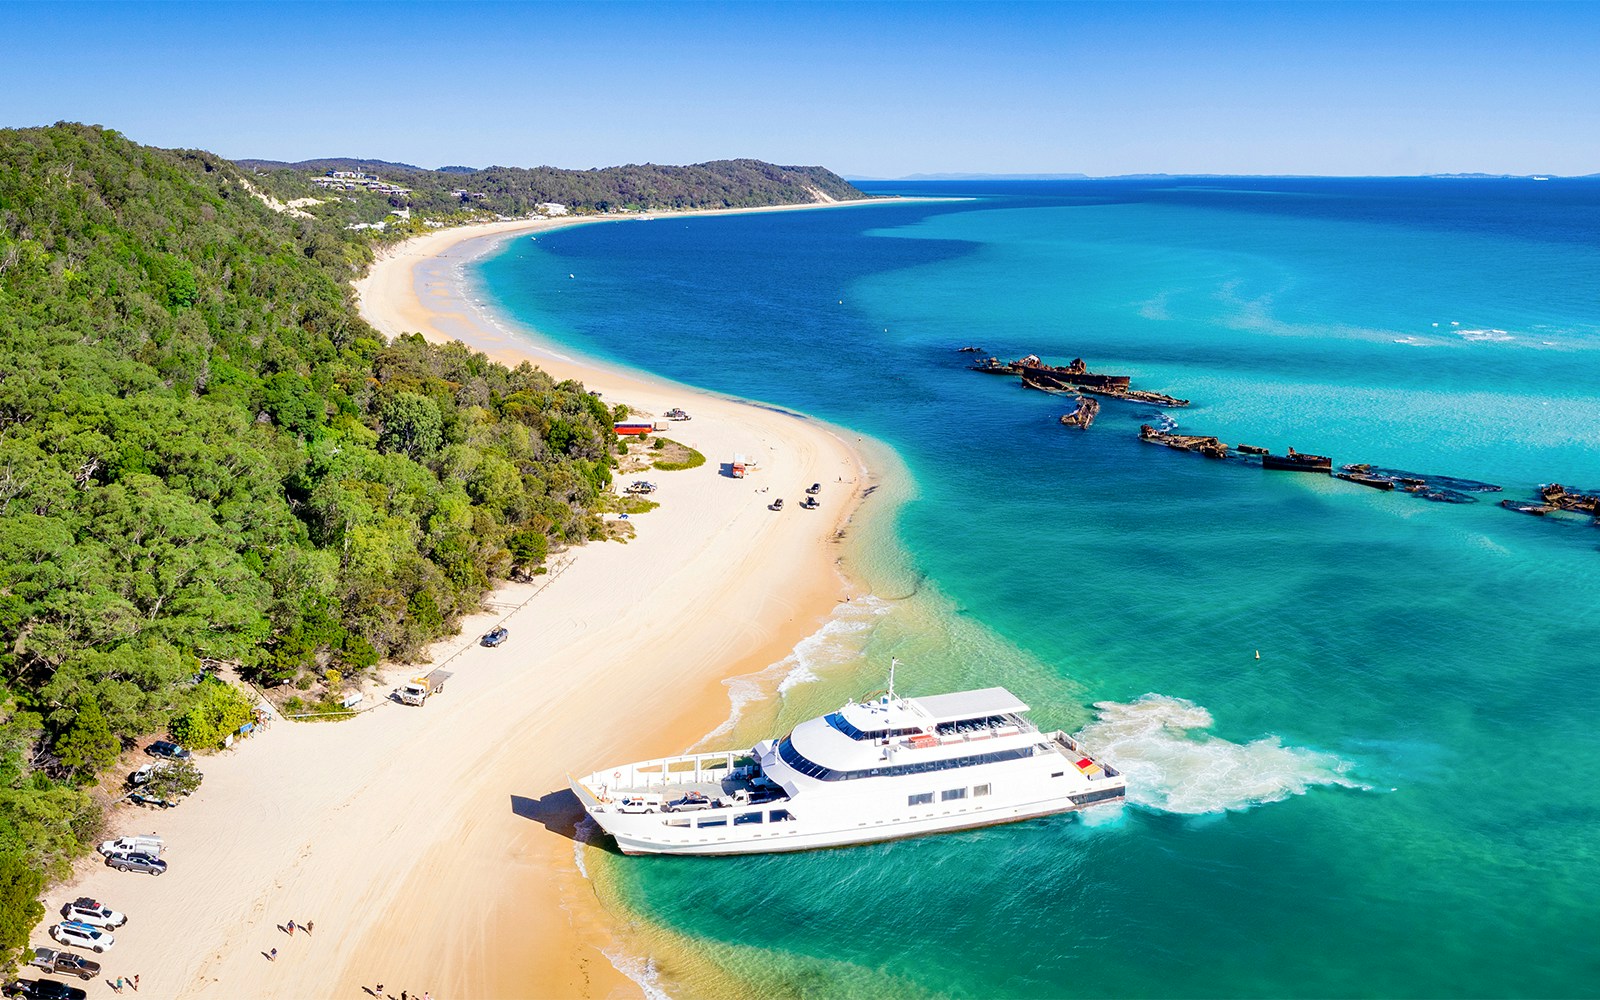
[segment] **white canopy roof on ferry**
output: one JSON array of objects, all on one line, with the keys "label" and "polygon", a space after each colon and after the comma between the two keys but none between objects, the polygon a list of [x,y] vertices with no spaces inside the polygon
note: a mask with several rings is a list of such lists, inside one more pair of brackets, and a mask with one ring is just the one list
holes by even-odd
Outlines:
[{"label": "white canopy roof on ferry", "polygon": [[990,716],[1027,712],[1030,707],[1002,686],[977,690],[905,699],[910,706],[936,723],[979,718]]}]

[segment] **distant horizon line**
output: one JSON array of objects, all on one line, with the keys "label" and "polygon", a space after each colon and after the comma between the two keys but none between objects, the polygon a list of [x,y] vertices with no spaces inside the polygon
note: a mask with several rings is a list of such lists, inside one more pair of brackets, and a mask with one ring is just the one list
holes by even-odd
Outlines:
[{"label": "distant horizon line", "polygon": [[1212,172],[1182,173],[1160,172],[1095,175],[1080,173],[1001,173],[950,172],[946,173],[919,173],[892,177],[839,173],[840,178],[850,182],[903,182],[981,180],[1002,181],[1082,181],[1169,179],[1310,179],[1320,180],[1341,179],[1483,179],[1526,180],[1585,180],[1600,179],[1600,173],[1569,175],[1539,172],[1522,174],[1478,172],[1440,172],[1417,174],[1317,174],[1295,173],[1222,173]]}]

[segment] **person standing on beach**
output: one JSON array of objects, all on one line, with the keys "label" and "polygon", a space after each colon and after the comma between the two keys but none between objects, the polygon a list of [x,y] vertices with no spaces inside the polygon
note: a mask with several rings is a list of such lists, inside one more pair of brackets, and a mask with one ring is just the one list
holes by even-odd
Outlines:
[{"label": "person standing on beach", "polygon": [[139,984],[140,976],[136,974],[132,976],[131,984],[136,992],[139,990]]},{"label": "person standing on beach", "polygon": [[275,962],[278,951],[279,950],[275,947],[271,949],[271,950],[268,956],[269,960]]},{"label": "person standing on beach", "polygon": [[287,923],[286,928],[289,936],[293,938],[295,931],[295,923],[291,918]]},{"label": "person standing on beach", "polygon": [[306,933],[311,934],[314,928],[314,922],[308,920],[303,926]]}]

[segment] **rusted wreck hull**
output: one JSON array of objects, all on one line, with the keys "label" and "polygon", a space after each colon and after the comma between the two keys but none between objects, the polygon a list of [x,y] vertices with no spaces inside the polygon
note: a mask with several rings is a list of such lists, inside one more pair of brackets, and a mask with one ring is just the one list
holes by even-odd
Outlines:
[{"label": "rusted wreck hull", "polygon": [[1112,375],[1047,366],[1027,365],[1019,362],[1015,366],[1023,378],[1038,382],[1046,386],[1095,388],[1113,390],[1128,390],[1131,380],[1130,376]]},{"label": "rusted wreck hull", "polygon": [[1156,444],[1177,450],[1195,452],[1212,459],[1223,459],[1227,457],[1229,446],[1213,436],[1183,435],[1161,431],[1149,425],[1140,425],[1140,439],[1147,443]]},{"label": "rusted wreck hull", "polygon": [[1286,456],[1267,454],[1261,456],[1262,465],[1264,469],[1328,474],[1332,474],[1332,463],[1330,457],[1298,453],[1291,449]]},{"label": "rusted wreck hull", "polygon": [[990,358],[968,367],[975,372],[999,375],[1016,375],[1021,374],[1020,369],[1013,363],[1000,362],[998,358]]},{"label": "rusted wreck hull", "polygon": [[1558,482],[1541,486],[1539,493],[1544,503],[1556,509],[1587,514],[1600,518],[1600,495],[1592,495],[1569,491]]},{"label": "rusted wreck hull", "polygon": [[1360,472],[1342,471],[1334,474],[1336,478],[1349,482],[1385,491],[1392,491],[1396,486],[1393,480]]},{"label": "rusted wreck hull", "polygon": [[1076,410],[1059,418],[1062,425],[1088,430],[1100,410],[1100,404],[1096,399],[1080,398]]}]

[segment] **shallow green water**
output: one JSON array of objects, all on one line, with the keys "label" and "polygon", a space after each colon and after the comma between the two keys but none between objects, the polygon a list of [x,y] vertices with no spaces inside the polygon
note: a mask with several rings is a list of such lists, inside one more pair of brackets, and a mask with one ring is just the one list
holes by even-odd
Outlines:
[{"label": "shallow green water", "polygon": [[[906,694],[1003,683],[1031,702],[1037,721],[1078,731],[1130,774],[1132,804],[1123,811],[775,859],[593,859],[603,893],[640,919],[633,945],[662,955],[661,983],[682,994],[737,989],[805,996],[1595,996],[1596,913],[1600,679],[1594,527],[1516,515],[1495,505],[1549,480],[1600,488],[1600,183],[1236,180],[1206,184],[945,185],[978,201],[578,228],[516,243],[479,269],[498,307],[574,348],[694,383],[810,412],[886,442],[905,467],[855,535],[854,569],[874,592],[767,674],[731,691],[745,707],[718,742],[746,743],[880,685],[889,655],[900,656]],[[1507,491],[1461,507],[1171,452],[1136,440],[1156,409],[1108,401],[1090,432],[1059,427],[1062,401],[964,370],[963,344],[1131,374],[1138,384],[1195,400],[1166,414],[1187,431],[1498,483]]]}]

